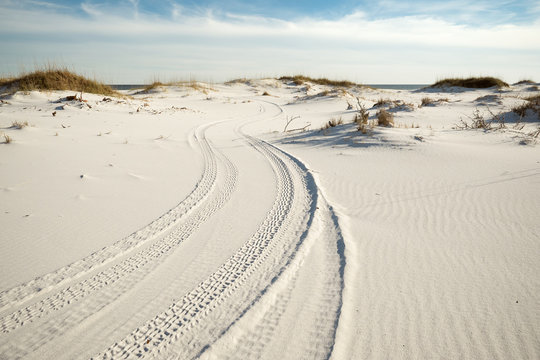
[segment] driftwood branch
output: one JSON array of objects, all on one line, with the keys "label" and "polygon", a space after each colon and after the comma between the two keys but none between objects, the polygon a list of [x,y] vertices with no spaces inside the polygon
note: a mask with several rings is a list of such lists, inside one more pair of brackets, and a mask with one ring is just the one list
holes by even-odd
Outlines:
[{"label": "driftwood branch", "polygon": [[293,120],[300,118],[300,116],[290,116],[292,117],[287,116],[286,119],[286,124],[284,128],[283,132],[287,132],[287,128]]},{"label": "driftwood branch", "polygon": [[287,132],[300,131],[298,130],[305,131],[310,125],[311,127],[311,123],[310,123],[305,126],[301,128],[291,129],[292,130],[287,130]]}]

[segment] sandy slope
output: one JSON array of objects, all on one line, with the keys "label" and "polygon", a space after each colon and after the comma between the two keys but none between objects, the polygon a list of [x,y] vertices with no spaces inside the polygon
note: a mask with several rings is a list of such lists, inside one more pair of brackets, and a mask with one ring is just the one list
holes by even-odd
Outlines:
[{"label": "sandy slope", "polygon": [[[86,95],[87,103],[62,100],[69,92],[17,94],[3,99],[0,109],[0,128],[15,141],[0,145],[0,323],[0,358],[198,358],[211,359],[281,358],[340,359],[377,358],[508,358],[531,359],[540,357],[540,242],[540,154],[536,140],[526,135],[540,126],[532,112],[519,124],[509,109],[535,90],[519,85],[508,90],[386,91],[353,88],[346,93],[316,85],[304,87],[268,79],[206,88],[166,87],[125,100]],[[388,106],[395,117],[395,128],[375,128],[362,135],[351,122],[357,97],[374,118],[378,99],[402,100]],[[483,117],[504,113],[507,128],[493,131],[453,129],[461,118],[468,122],[476,108]],[[325,130],[317,130],[332,117],[342,117],[346,124]],[[298,116],[287,129],[307,127],[307,131],[282,132],[288,117]],[[444,100],[430,106],[418,107],[425,96]],[[9,126],[17,120],[31,125],[19,130]]]}]

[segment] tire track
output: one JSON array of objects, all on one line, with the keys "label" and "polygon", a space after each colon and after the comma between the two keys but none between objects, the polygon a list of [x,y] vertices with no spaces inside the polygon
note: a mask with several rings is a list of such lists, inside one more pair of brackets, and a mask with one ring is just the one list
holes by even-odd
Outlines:
[{"label": "tire track", "polygon": [[43,338],[52,341],[54,337],[66,332],[74,326],[106,306],[143,279],[147,275],[160,264],[159,260],[166,256],[218,210],[228,201],[235,187],[237,180],[237,171],[233,164],[224,156],[220,154],[216,155],[205,139],[213,163],[219,161],[224,168],[224,184],[205,201],[190,212],[187,216],[173,231],[142,250],[119,263],[108,268],[85,280],[68,287],[38,302],[17,311],[1,319],[0,323],[4,333],[8,333],[30,322],[76,302],[92,294],[97,294],[90,299],[74,309],[66,309],[66,313],[51,318],[40,324],[28,334],[16,337],[7,344],[0,345],[0,354],[10,354],[10,358],[15,358],[36,350],[43,345]]},{"label": "tire track", "polygon": [[104,248],[84,258],[48,274],[0,293],[0,311],[21,303],[37,295],[52,290],[56,287],[81,276],[106,264],[155,238],[178,223],[182,218],[204,200],[212,190],[217,176],[217,166],[215,157],[205,136],[205,132],[212,124],[199,127],[193,135],[198,143],[203,157],[204,169],[200,179],[191,193],[179,204],[149,224],[110,246]]},{"label": "tire track", "polygon": [[337,325],[340,314],[343,283],[344,256],[342,252],[342,237],[333,212],[324,199],[318,193],[315,218],[305,242],[292,262],[276,282],[270,288],[263,298],[238,321],[238,326],[232,327],[201,355],[201,359],[209,359],[218,357],[222,359],[270,359],[286,357],[300,357],[308,359],[328,359],[332,353]]},{"label": "tire track", "polygon": [[117,342],[104,352],[95,357],[105,359],[119,357],[125,358],[147,356],[179,356],[183,358],[191,358],[217,339],[219,335],[246,311],[246,307],[250,306],[283,271],[302,242],[307,228],[313,217],[314,204],[313,195],[308,189],[306,175],[296,164],[271,145],[252,137],[244,135],[249,144],[264,155],[270,163],[276,176],[277,198],[260,227],[246,243],[213,274],[168,309],[135,330],[125,338]]}]

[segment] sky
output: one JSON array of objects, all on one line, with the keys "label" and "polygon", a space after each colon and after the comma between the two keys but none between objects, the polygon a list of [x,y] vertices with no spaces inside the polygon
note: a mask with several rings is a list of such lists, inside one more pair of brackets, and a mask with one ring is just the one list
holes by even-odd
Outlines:
[{"label": "sky", "polygon": [[321,1],[203,0],[194,1],[168,0],[0,0],[0,76],[11,76],[50,64],[68,67],[81,74],[112,84],[145,84],[156,80],[167,81],[195,79],[202,81],[220,82],[236,78],[255,78],[299,74],[337,79],[345,79],[367,84],[428,84],[445,77],[482,76],[497,76],[510,83],[524,79],[540,80],[540,1],[477,0],[413,1],[383,0],[358,1],[348,0]]}]

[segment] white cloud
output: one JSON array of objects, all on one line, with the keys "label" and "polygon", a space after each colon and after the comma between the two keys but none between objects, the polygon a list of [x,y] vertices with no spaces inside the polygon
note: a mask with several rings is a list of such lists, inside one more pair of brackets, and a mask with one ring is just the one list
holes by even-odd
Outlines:
[{"label": "white cloud", "polygon": [[47,8],[60,9],[68,9],[68,7],[63,5],[47,2],[43,1],[29,0],[25,0],[22,2],[29,4],[38,6],[42,6]]},{"label": "white cloud", "polygon": [[[45,17],[41,11],[23,10],[0,6],[0,32],[10,37],[20,34],[32,35],[33,43],[22,43],[15,48],[13,44],[0,41],[0,45],[9,52],[13,63],[20,62],[22,57],[32,54],[33,58],[40,57],[47,58],[48,51],[60,54],[76,54],[72,63],[85,62],[99,64],[106,60],[111,67],[115,61],[125,70],[127,64],[133,67],[133,73],[140,72],[142,66],[154,65],[172,72],[175,66],[206,73],[231,74],[235,72],[269,72],[273,74],[300,71],[311,71],[332,76],[346,77],[341,73],[368,69],[372,73],[378,71],[380,76],[404,76],[413,71],[442,69],[446,71],[468,69],[500,69],[501,73],[508,72],[508,65],[500,59],[511,58],[516,67],[532,68],[535,61],[540,62],[540,44],[537,40],[540,29],[540,23],[527,24],[501,25],[488,28],[461,25],[438,18],[425,16],[403,16],[374,20],[359,10],[334,21],[306,18],[291,21],[271,18],[233,14],[216,15],[211,11],[187,14],[180,5],[171,1],[171,17],[158,19],[138,10],[138,1],[130,0],[138,16],[135,20],[89,2],[81,3],[81,9],[92,18],[62,15],[52,12]],[[97,54],[107,54],[108,60],[100,58]],[[86,55],[81,58],[77,51]],[[63,39],[59,46],[57,38]]]},{"label": "white cloud", "polygon": [[[92,33],[95,37],[113,34],[130,38],[142,36],[170,39],[171,34],[212,38],[250,39],[256,37],[263,37],[261,41],[280,41],[280,39],[289,39],[356,44],[361,45],[365,44],[406,45],[414,46],[510,49],[539,50],[540,44],[536,39],[540,31],[540,24],[512,25],[501,25],[488,28],[479,28],[451,23],[437,18],[422,16],[413,16],[374,20],[368,19],[364,13],[356,12],[337,20],[320,20],[308,18],[296,21],[287,21],[278,19],[232,14],[219,18],[210,12],[203,16],[188,16],[183,14],[180,7],[173,7],[173,15],[179,22],[162,19],[158,21],[141,15],[137,21],[111,14],[90,3],[86,2],[81,4],[81,8],[88,14],[97,18],[92,20],[56,15],[44,17],[38,12],[25,11],[23,17],[26,21],[21,21],[21,17],[1,16],[4,25],[0,26],[13,30],[17,29],[25,33],[30,32],[55,34],[68,31],[84,34]],[[136,8],[137,1],[131,0]]]},{"label": "white cloud", "polygon": [[182,6],[181,6],[178,4],[173,2],[171,5],[172,7],[171,13],[171,17],[175,20],[179,19],[181,17],[183,10]]},{"label": "white cloud", "polygon": [[91,16],[95,16],[95,17],[103,15],[102,14],[102,12],[98,10],[98,9],[95,5],[85,2],[84,2],[80,4],[82,10],[86,13]]},{"label": "white cloud", "polygon": [[139,6],[139,0],[129,0],[129,2],[133,5],[134,11],[134,15],[135,19],[138,19],[139,15],[138,4]]}]

